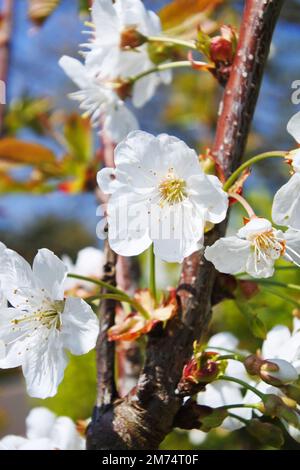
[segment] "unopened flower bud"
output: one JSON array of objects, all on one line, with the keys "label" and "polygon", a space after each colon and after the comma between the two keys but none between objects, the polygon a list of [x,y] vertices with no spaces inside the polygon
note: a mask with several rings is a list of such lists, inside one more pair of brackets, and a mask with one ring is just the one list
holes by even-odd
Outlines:
[{"label": "unopened flower bud", "polygon": [[244,364],[247,371],[250,375],[258,375],[262,380],[271,385],[278,387],[295,381],[298,377],[298,373],[294,366],[288,362],[284,360],[280,359],[271,359],[265,360],[260,357],[256,355],[250,355],[245,359]]},{"label": "unopened flower bud", "polygon": [[263,363],[260,369],[260,377],[266,382],[271,385],[278,386],[285,384],[292,383],[298,379],[298,373],[294,366],[288,362],[284,360],[280,359],[269,359]]},{"label": "unopened flower bud", "polygon": [[273,418],[278,417],[276,418],[284,419],[288,423],[292,425],[297,427],[299,422],[299,416],[296,410],[286,405],[281,398],[273,394],[265,395],[263,402],[263,406],[260,411],[264,413],[264,414]]},{"label": "unopened flower bud", "polygon": [[122,31],[120,44],[120,48],[122,49],[126,49],[128,48],[133,49],[139,47],[145,43],[146,41],[147,43],[147,38],[133,27],[127,27]]},{"label": "unopened flower bud", "polygon": [[213,62],[217,63],[222,62],[222,63],[231,64],[235,55],[237,38],[236,39],[236,34],[233,29],[229,26],[225,25],[221,27],[221,35],[215,37],[211,39],[210,44],[210,58]]},{"label": "unopened flower bud", "polygon": [[202,352],[200,356],[196,358],[194,356],[184,367],[182,377],[178,385],[178,390],[180,394],[191,394],[190,391],[191,387],[194,391],[197,387],[198,392],[199,391],[204,388],[205,385],[217,379],[217,378],[221,371],[222,367],[221,363],[217,361],[218,354],[211,352]]},{"label": "unopened flower bud", "polygon": [[244,365],[249,375],[259,375],[260,373],[261,366],[264,364],[264,360],[258,356],[254,354],[247,357],[244,362]]}]

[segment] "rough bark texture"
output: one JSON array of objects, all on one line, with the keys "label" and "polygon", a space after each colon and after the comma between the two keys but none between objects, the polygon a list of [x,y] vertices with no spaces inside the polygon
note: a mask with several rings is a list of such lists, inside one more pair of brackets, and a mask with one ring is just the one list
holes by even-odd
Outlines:
[{"label": "rough bark texture", "polygon": [[[193,255],[185,261],[178,291],[178,297],[181,307],[178,317],[170,321],[166,329],[156,328],[150,335],[147,348],[145,364],[139,379],[138,386],[125,399],[112,401],[110,405],[103,407],[96,407],[93,420],[88,432],[88,448],[98,450],[137,449],[156,449],[165,437],[172,429],[176,415],[181,405],[181,401],[175,391],[181,376],[183,365],[191,355],[193,341],[200,338],[206,330],[211,316],[211,301],[216,275],[213,266],[205,260],[201,251]],[[274,28],[284,0],[246,0],[245,9],[240,32],[238,50],[220,108],[215,144],[213,151],[220,165],[222,171],[227,178],[238,165],[243,155],[257,99]],[[217,227],[206,236],[205,244],[211,244],[225,233],[226,222]]]}]

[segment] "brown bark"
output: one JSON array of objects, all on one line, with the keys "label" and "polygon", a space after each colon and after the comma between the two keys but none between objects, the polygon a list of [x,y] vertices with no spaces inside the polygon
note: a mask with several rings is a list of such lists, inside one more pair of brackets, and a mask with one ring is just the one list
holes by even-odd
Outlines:
[{"label": "brown bark", "polygon": [[[105,450],[130,449],[156,449],[165,437],[172,429],[176,415],[181,405],[181,400],[176,393],[176,388],[181,376],[183,366],[192,353],[193,340],[199,340],[207,328],[211,315],[211,301],[216,275],[213,266],[205,260],[202,251],[185,260],[178,292],[178,297],[181,307],[178,317],[170,321],[166,329],[157,327],[149,336],[145,362],[136,390],[123,399],[114,401],[107,408],[98,408],[88,432],[87,444],[89,449]],[[246,0],[240,33],[237,53],[225,91],[217,128],[215,144],[213,151],[226,178],[236,168],[242,159],[257,99],[274,28],[284,0]],[[210,232],[206,237],[205,244],[210,244],[224,234],[227,223],[223,223]]]}]

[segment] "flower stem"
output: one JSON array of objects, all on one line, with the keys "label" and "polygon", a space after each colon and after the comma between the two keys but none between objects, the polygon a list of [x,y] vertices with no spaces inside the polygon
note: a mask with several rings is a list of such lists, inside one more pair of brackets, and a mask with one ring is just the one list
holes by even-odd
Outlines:
[{"label": "flower stem", "polygon": [[[293,290],[300,291],[300,286],[298,285],[276,281],[265,279],[255,279],[255,281],[254,282],[258,284],[274,286],[285,288]],[[251,279],[245,279],[248,280],[253,280]],[[296,268],[299,269],[299,267]]]},{"label": "flower stem", "polygon": [[245,361],[243,360],[246,358],[238,354],[234,353],[230,354],[226,354],[218,356],[217,360],[227,360],[229,359],[241,362]]},{"label": "flower stem", "polygon": [[70,273],[68,276],[70,278],[76,279],[92,283],[102,287],[116,294],[128,297],[126,293],[119,289],[101,280],[75,274]]},{"label": "flower stem", "polygon": [[129,79],[130,82],[134,83],[144,77],[150,74],[164,71],[166,70],[179,68],[192,67],[192,63],[189,61],[179,61],[175,62],[172,62],[158,65],[141,73],[134,76]]},{"label": "flower stem", "polygon": [[249,384],[237,378],[225,375],[219,377],[219,380],[224,380],[236,383],[247,389],[251,391],[257,395],[263,400],[265,395],[254,387],[253,387]]},{"label": "flower stem", "polygon": [[85,281],[93,283],[102,287],[110,291],[109,293],[105,294],[100,294],[97,296],[93,296],[87,299],[91,301],[98,299],[110,299],[122,302],[128,303],[134,308],[141,313],[144,318],[149,319],[151,315],[144,309],[140,303],[130,297],[123,291],[101,280],[97,280],[92,278],[74,274],[68,274],[68,277]]},{"label": "flower stem", "polygon": [[154,245],[152,244],[150,248],[150,290],[152,294],[154,299],[155,299],[155,303],[157,303],[157,298],[156,279],[156,267],[154,249]]},{"label": "flower stem", "polygon": [[[211,348],[212,351],[223,351],[229,353],[231,354],[229,355],[235,356],[236,360],[243,362],[246,357],[247,356],[240,355],[242,354],[237,353],[233,350],[221,347],[217,347],[213,346]],[[208,346],[206,346],[205,350],[208,351],[210,350],[210,347]],[[222,358],[224,358],[223,355]]]},{"label": "flower stem", "polygon": [[148,42],[159,42],[168,43],[184,47],[191,49],[197,50],[196,42],[194,41],[189,41],[177,38],[164,36],[149,36],[151,37],[147,37]]},{"label": "flower stem", "polygon": [[227,192],[238,178],[242,172],[254,164],[265,159],[270,158],[285,158],[288,152],[284,151],[271,151],[269,152],[265,152],[257,155],[249,159],[240,166],[232,174],[225,183],[223,188]]},{"label": "flower stem", "polygon": [[150,320],[150,314],[144,309],[140,303],[133,299],[127,296],[123,296],[115,294],[100,294],[98,299],[105,300],[105,299],[128,303],[143,316],[146,320]]},{"label": "flower stem", "polygon": [[250,218],[255,216],[255,214],[252,208],[248,202],[240,195],[236,193],[228,193],[228,194],[230,197],[235,199],[243,206],[247,213],[249,217]]},{"label": "flower stem", "polygon": [[238,404],[233,404],[221,406],[220,408],[227,410],[231,409],[240,408],[245,408],[258,409],[258,405],[256,404],[247,404],[242,403]]},{"label": "flower stem", "polygon": [[246,419],[241,417],[242,416],[237,415],[234,413],[228,413],[229,418],[230,417],[238,420],[245,424],[247,426],[249,424],[249,420]]}]

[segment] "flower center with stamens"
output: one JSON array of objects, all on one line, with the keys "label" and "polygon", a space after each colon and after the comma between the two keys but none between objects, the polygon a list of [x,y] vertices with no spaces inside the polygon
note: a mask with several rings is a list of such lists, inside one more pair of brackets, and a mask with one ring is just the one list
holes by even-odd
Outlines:
[{"label": "flower center with stamens", "polygon": [[64,306],[65,301],[55,301],[50,305],[43,307],[43,306],[39,308],[35,311],[26,313],[24,311],[24,316],[16,319],[11,320],[11,324],[18,325],[23,324],[27,322],[36,322],[36,326],[44,326],[48,328],[55,326],[56,329],[60,329],[61,323],[60,314],[62,313]]},{"label": "flower center with stamens", "polygon": [[278,259],[279,257],[284,255],[286,248],[285,241],[278,239],[276,235],[273,230],[269,230],[264,232],[251,236],[251,240],[257,257],[260,259],[261,257],[264,258]]},{"label": "flower center with stamens", "polygon": [[161,197],[160,202],[162,206],[166,203],[173,205],[182,202],[187,196],[186,187],[186,183],[184,179],[176,178],[173,174],[169,174],[166,179],[161,182],[159,186],[159,190]]}]

